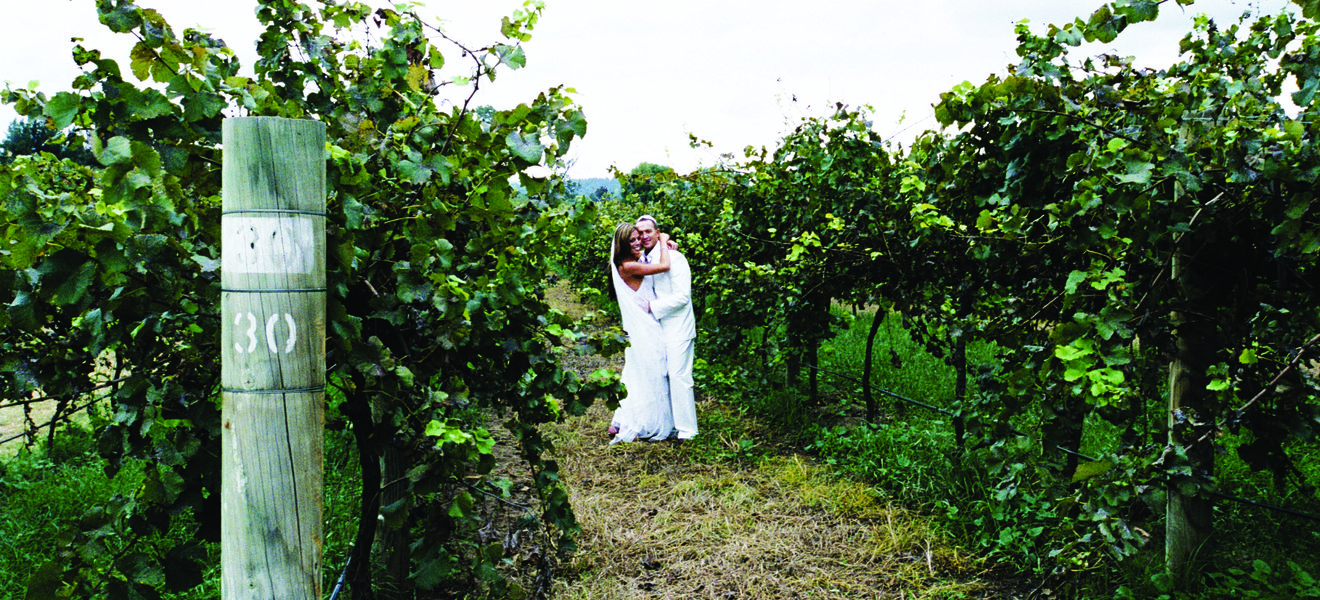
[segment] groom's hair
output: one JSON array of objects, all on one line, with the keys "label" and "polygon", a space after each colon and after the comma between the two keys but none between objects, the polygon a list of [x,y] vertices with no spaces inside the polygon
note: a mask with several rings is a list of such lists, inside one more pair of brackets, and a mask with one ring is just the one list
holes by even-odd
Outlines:
[{"label": "groom's hair", "polygon": [[653,226],[656,230],[660,230],[657,220],[653,216],[649,215],[643,215],[636,220],[637,224],[643,221],[650,221]]}]

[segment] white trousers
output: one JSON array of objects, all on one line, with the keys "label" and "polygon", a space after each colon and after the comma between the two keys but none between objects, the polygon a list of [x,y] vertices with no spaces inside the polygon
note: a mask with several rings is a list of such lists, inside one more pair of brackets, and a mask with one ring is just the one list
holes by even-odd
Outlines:
[{"label": "white trousers", "polygon": [[694,393],[693,373],[694,339],[668,340],[667,345],[667,361],[671,404],[675,427],[680,439],[687,439],[697,435],[698,429]]}]

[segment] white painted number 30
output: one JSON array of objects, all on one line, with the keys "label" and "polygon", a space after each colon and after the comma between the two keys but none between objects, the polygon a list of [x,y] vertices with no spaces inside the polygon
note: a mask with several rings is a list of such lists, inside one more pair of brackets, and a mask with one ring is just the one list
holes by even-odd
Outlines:
[{"label": "white painted number 30", "polygon": [[[279,319],[279,315],[273,315],[265,322],[265,336],[268,348],[273,353],[282,353],[287,354],[293,351],[297,338],[297,329],[294,318],[288,312],[283,314],[288,329],[288,338],[282,351],[278,347],[275,334],[275,327]],[[247,339],[246,349],[241,342],[235,342],[235,350],[239,353],[253,353],[259,344],[257,319],[252,312],[236,314],[234,322],[235,327],[241,328],[245,317],[248,324],[245,334]]]}]

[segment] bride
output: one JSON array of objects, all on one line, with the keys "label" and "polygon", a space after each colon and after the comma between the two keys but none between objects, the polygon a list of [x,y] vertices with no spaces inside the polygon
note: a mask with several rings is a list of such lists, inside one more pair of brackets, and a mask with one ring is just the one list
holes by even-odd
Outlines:
[{"label": "bride", "polygon": [[673,430],[674,424],[670,403],[664,343],[660,324],[650,312],[649,305],[655,293],[649,286],[643,286],[645,276],[668,271],[670,267],[668,235],[662,233],[656,245],[660,248],[658,263],[641,263],[642,244],[632,223],[623,223],[616,228],[611,245],[611,277],[613,290],[620,306],[623,328],[629,337],[630,345],[625,351],[625,364],[621,378],[627,389],[627,395],[613,415],[610,433],[616,435],[610,443],[629,442],[639,439],[665,440]]}]

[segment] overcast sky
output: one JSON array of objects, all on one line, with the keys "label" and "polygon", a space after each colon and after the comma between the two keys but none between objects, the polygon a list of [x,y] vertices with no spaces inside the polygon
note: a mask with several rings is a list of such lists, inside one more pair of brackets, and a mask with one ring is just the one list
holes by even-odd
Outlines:
[{"label": "overcast sky", "polygon": [[[715,163],[719,152],[742,156],[744,146],[772,146],[801,116],[822,114],[836,102],[873,107],[874,128],[882,135],[900,142],[936,125],[931,108],[940,93],[966,80],[976,83],[1016,62],[1014,23],[1026,18],[1035,32],[1091,14],[1101,0],[670,0],[662,3],[631,0],[546,0],[546,11],[525,48],[528,66],[482,87],[477,102],[507,109],[554,85],[572,86],[589,122],[588,136],[572,147],[573,178],[606,177],[611,164],[626,171],[643,161],[664,164],[683,172]],[[0,11],[13,19],[0,41],[0,79],[20,88],[35,80],[48,96],[65,89],[78,72],[70,57],[73,36],[119,60],[126,74],[129,39],[109,33],[96,19],[94,0],[0,0]],[[1086,48],[1088,55],[1113,50],[1149,66],[1165,66],[1176,58],[1178,41],[1190,29],[1191,15],[1204,12],[1227,24],[1243,12],[1273,12],[1287,0],[1201,0],[1184,9],[1166,1],[1157,22],[1135,25],[1113,44]],[[198,27],[220,37],[238,51],[249,73],[259,29],[252,0],[138,0],[138,5],[158,9],[175,28]],[[447,32],[473,47],[499,41],[500,17],[522,7],[522,0],[431,0],[421,11],[443,21]],[[714,143],[714,149],[690,150],[689,133]],[[15,117],[11,108],[0,108],[0,128]]]}]

